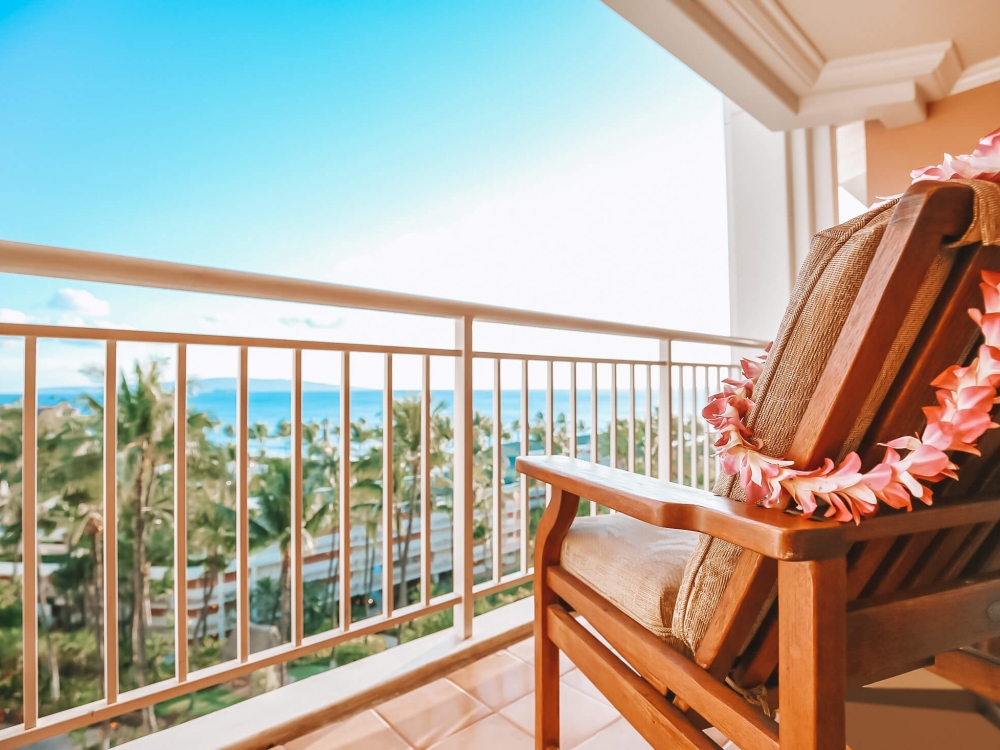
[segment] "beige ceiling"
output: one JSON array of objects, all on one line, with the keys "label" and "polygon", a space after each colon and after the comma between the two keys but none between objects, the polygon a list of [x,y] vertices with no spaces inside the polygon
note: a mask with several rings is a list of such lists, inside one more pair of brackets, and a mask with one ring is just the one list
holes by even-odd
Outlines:
[{"label": "beige ceiling", "polygon": [[878,119],[891,128],[924,120],[928,102],[1000,79],[1000,0],[604,0],[604,2],[706,79],[726,95],[773,130],[824,124],[841,124],[862,119]]},{"label": "beige ceiling", "polygon": [[825,58],[833,59],[950,40],[954,43],[964,65],[969,66],[1000,55],[1000,0],[831,0],[827,2],[814,0],[782,0],[778,5],[784,9]]}]

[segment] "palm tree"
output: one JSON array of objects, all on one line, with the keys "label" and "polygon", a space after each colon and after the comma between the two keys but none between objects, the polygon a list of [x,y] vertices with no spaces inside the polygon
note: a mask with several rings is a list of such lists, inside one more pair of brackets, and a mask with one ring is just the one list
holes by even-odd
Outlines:
[{"label": "palm tree", "polygon": [[[208,635],[208,611],[219,575],[223,573],[234,556],[236,547],[235,496],[232,487],[229,447],[212,442],[208,436],[219,424],[203,413],[189,412],[187,420],[187,471],[188,478],[187,497],[190,519],[189,562],[202,567],[202,606],[191,637],[204,640]],[[186,593],[178,592],[177,608],[178,616],[186,610]],[[224,626],[219,637],[225,638]],[[224,618],[224,611],[219,614]]]},{"label": "palm tree", "polygon": [[[350,510],[352,526],[361,526],[365,531],[365,562],[363,574],[366,589],[365,602],[365,613],[368,617],[373,602],[375,546],[383,509],[381,480],[383,463],[382,442],[383,431],[381,427],[370,427],[364,418],[351,423],[350,445],[364,446],[365,450],[351,465],[352,485],[345,494]],[[341,542],[350,545],[349,538]],[[391,533],[391,529],[384,532]]]},{"label": "palm tree", "polygon": [[[407,398],[393,401],[393,456],[394,520],[400,568],[400,601],[404,607],[409,602],[408,577],[408,563],[416,513],[420,505],[421,480],[421,404],[418,398]],[[445,448],[451,439],[451,422],[443,413],[443,404],[439,403],[431,412],[430,437],[430,471],[432,476],[444,467],[449,458]]]},{"label": "palm tree", "polygon": [[[148,564],[146,560],[147,528],[150,521],[170,515],[169,502],[173,489],[165,484],[171,479],[157,469],[173,460],[173,432],[172,399],[162,389],[161,362],[153,358],[145,371],[138,362],[134,368],[135,384],[131,387],[123,371],[120,378],[117,396],[118,418],[117,449],[121,455],[119,478],[124,486],[131,488],[131,496],[127,500],[119,487],[123,520],[130,520],[131,552],[131,663],[136,684],[141,687],[147,684],[147,648],[146,637],[149,615],[146,604],[148,595]],[[147,709],[143,714],[144,724],[150,729],[156,729],[155,713]],[[89,406],[98,417],[103,418],[103,405],[90,397]]]},{"label": "palm tree", "polygon": [[[279,595],[277,604],[280,611],[272,611],[269,619],[272,623],[278,621],[280,631],[284,637],[288,637],[290,630],[290,549],[292,536],[291,521],[291,463],[289,459],[274,458],[266,459],[262,453],[258,459],[258,470],[253,479],[251,491],[256,501],[256,510],[250,519],[250,531],[251,545],[259,547],[277,543],[281,557],[281,566],[278,584]],[[313,546],[312,535],[326,518],[326,508],[315,504],[307,493],[302,492],[303,524],[302,536],[303,550]],[[260,436],[261,446],[268,436],[265,430]],[[274,436],[279,436],[283,430],[280,424]]]},{"label": "palm tree", "polygon": [[333,550],[333,537],[339,526],[340,489],[339,485],[340,451],[330,436],[339,434],[339,429],[331,426],[329,420],[325,419],[318,424],[310,422],[303,426],[303,438],[307,445],[305,453],[303,486],[305,499],[309,497],[308,512],[319,517],[319,529],[329,531],[331,544],[324,596],[320,606],[322,613],[330,612],[331,628],[336,625],[337,609],[333,604],[334,581],[339,572],[339,556]]}]

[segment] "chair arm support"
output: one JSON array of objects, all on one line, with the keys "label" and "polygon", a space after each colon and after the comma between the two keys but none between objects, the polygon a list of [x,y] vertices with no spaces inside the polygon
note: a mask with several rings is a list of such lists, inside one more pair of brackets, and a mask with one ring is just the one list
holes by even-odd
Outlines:
[{"label": "chair arm support", "polygon": [[818,560],[844,556],[848,547],[842,524],[823,521],[813,521],[791,514],[762,508],[715,495],[711,493],[563,456],[539,457],[519,457],[515,463],[518,471],[570,494],[590,500],[655,526],[701,532],[746,548],[773,559],[791,561]]}]

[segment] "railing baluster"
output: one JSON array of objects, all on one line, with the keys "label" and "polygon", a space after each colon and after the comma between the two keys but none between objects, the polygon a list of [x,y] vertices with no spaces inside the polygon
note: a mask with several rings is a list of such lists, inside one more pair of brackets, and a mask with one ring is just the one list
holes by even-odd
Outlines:
[{"label": "railing baluster", "polygon": [[38,580],[37,529],[37,418],[38,414],[37,393],[37,338],[25,336],[24,353],[24,384],[22,409],[22,603],[23,663],[22,691],[23,697],[23,723],[25,729],[33,729],[37,724],[39,709],[38,677]]},{"label": "railing baluster", "polygon": [[617,397],[618,393],[617,386],[617,364],[611,363],[610,406],[609,441],[609,466],[612,468],[617,468],[617,450],[618,446],[617,433]]},{"label": "railing baluster", "polygon": [[685,476],[684,472],[685,464],[685,437],[684,433],[685,403],[685,392],[684,369],[683,364],[677,367],[679,383],[678,388],[678,439],[677,462],[677,484],[685,484]]},{"label": "railing baluster", "polygon": [[578,453],[577,418],[577,362],[570,362],[570,379],[568,432],[569,438],[569,449],[571,457],[576,458]]},{"label": "railing baluster", "polygon": [[[529,481],[526,475],[520,474],[521,499],[520,518],[520,571],[523,575],[528,572],[530,566],[529,551],[530,517]],[[520,420],[520,428],[521,456],[528,456],[530,452],[530,441],[528,420],[529,416],[528,400],[529,394],[529,373],[528,360],[524,359],[522,363],[521,373]]]},{"label": "railing baluster", "polygon": [[[703,489],[708,490],[710,486],[710,437],[707,423],[702,419],[696,404],[695,410],[701,423],[703,436],[703,443],[702,447],[703,453]],[[704,393],[705,402],[707,403],[707,396],[710,395],[709,391],[710,387],[709,372],[709,367],[704,368],[704,380],[705,384]]]},{"label": "railing baluster", "polygon": [[658,428],[659,478],[665,481],[672,481],[673,477],[672,465],[673,461],[672,446],[673,420],[673,378],[672,355],[672,340],[662,338],[659,342],[659,357],[664,364],[659,367],[658,399],[659,403]]},{"label": "railing baluster", "polygon": [[646,365],[645,405],[644,460],[645,475],[651,478],[652,474],[652,404],[652,374],[653,370],[651,365]]},{"label": "railing baluster", "polygon": [[460,602],[455,606],[454,625],[458,637],[462,639],[471,637],[474,612],[474,576],[473,543],[474,494],[473,477],[474,468],[473,453],[473,317],[461,317],[456,319],[456,348],[462,352],[456,360],[455,397],[455,423],[454,538],[453,569],[454,590],[460,597]]},{"label": "railing baluster", "polygon": [[421,563],[420,581],[421,591],[421,602],[425,607],[430,603],[431,593],[431,576],[432,558],[431,535],[432,506],[431,489],[431,388],[430,356],[424,355],[422,359],[421,390],[421,436],[420,440],[421,462],[421,511],[420,549]]},{"label": "railing baluster", "polygon": [[[545,451],[546,455],[554,455],[554,435],[555,431],[553,394],[554,390],[553,380],[554,374],[554,363],[550,359],[546,364],[545,418]],[[550,503],[552,489],[551,485],[546,484],[546,504]]]},{"label": "railing baluster", "polygon": [[382,581],[383,614],[387,618],[391,616],[394,609],[394,535],[393,521],[394,481],[393,392],[392,355],[387,353],[384,357],[383,415],[383,456],[382,479],[383,500],[382,509],[383,542],[382,549],[383,560]]},{"label": "railing baluster", "polygon": [[[598,366],[597,362],[593,362],[591,366],[592,383],[591,384],[591,418],[590,441],[590,462],[595,464],[599,462],[599,455],[598,448],[599,440],[598,417]],[[597,505],[595,501],[590,501],[590,515],[593,516],[597,514]]]},{"label": "railing baluster", "polygon": [[291,528],[291,545],[291,640],[294,645],[301,645],[304,634],[303,577],[304,558],[302,537],[303,531],[303,463],[302,448],[303,442],[302,349],[295,349],[292,356],[291,431],[291,510],[290,516]]},{"label": "railing baluster", "polygon": [[494,359],[493,412],[493,423],[492,446],[493,457],[492,468],[493,473],[492,532],[492,567],[493,581],[498,583],[502,575],[502,517],[503,495],[503,460],[501,410],[501,359]]},{"label": "railing baluster", "polygon": [[187,467],[186,463],[187,431],[187,346],[181,342],[177,347],[174,392],[174,562],[175,676],[178,682],[186,682],[188,670],[187,538]]},{"label": "railing baluster", "polygon": [[550,360],[546,362],[546,382],[545,405],[545,419],[546,429],[545,438],[546,440],[545,451],[547,455],[554,455],[555,451],[554,441],[555,435],[554,392],[554,362]]},{"label": "railing baluster", "polygon": [[339,471],[339,522],[338,526],[339,584],[339,623],[341,631],[346,632],[350,631],[352,618],[351,605],[351,491],[351,398],[350,352],[344,351],[341,357]]},{"label": "railing baluster", "polygon": [[636,455],[636,428],[635,387],[635,364],[629,364],[629,388],[628,395],[629,399],[628,432],[628,471],[635,473]]},{"label": "railing baluster", "polygon": [[[248,503],[249,461],[248,429],[249,393],[249,360],[248,347],[242,346],[238,351],[236,459],[236,535],[237,549],[236,564],[237,594],[236,603],[237,657],[240,662],[248,661],[250,652],[249,569],[249,512]],[[225,614],[223,610],[222,619],[225,627]]]},{"label": "railing baluster", "polygon": [[104,453],[103,499],[104,503],[104,638],[105,698],[109,704],[117,702],[119,690],[118,654],[117,529],[117,342],[109,339],[106,344],[103,429]]},{"label": "railing baluster", "polygon": [[690,443],[688,447],[690,453],[689,458],[691,465],[691,487],[699,487],[699,459],[700,453],[698,439],[698,433],[699,429],[697,409],[698,399],[697,395],[698,369],[695,365],[690,367],[691,383],[690,400],[688,404],[690,410],[691,424]]}]

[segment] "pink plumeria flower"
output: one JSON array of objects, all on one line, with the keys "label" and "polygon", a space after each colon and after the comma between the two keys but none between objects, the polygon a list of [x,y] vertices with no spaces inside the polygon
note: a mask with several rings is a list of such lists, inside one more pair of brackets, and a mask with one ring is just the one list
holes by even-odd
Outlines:
[{"label": "pink plumeria flower", "polygon": [[925,180],[974,179],[1000,182],[1000,128],[981,139],[978,146],[971,155],[962,155],[954,157],[946,153],[942,165],[926,167],[910,172],[914,182]]}]

